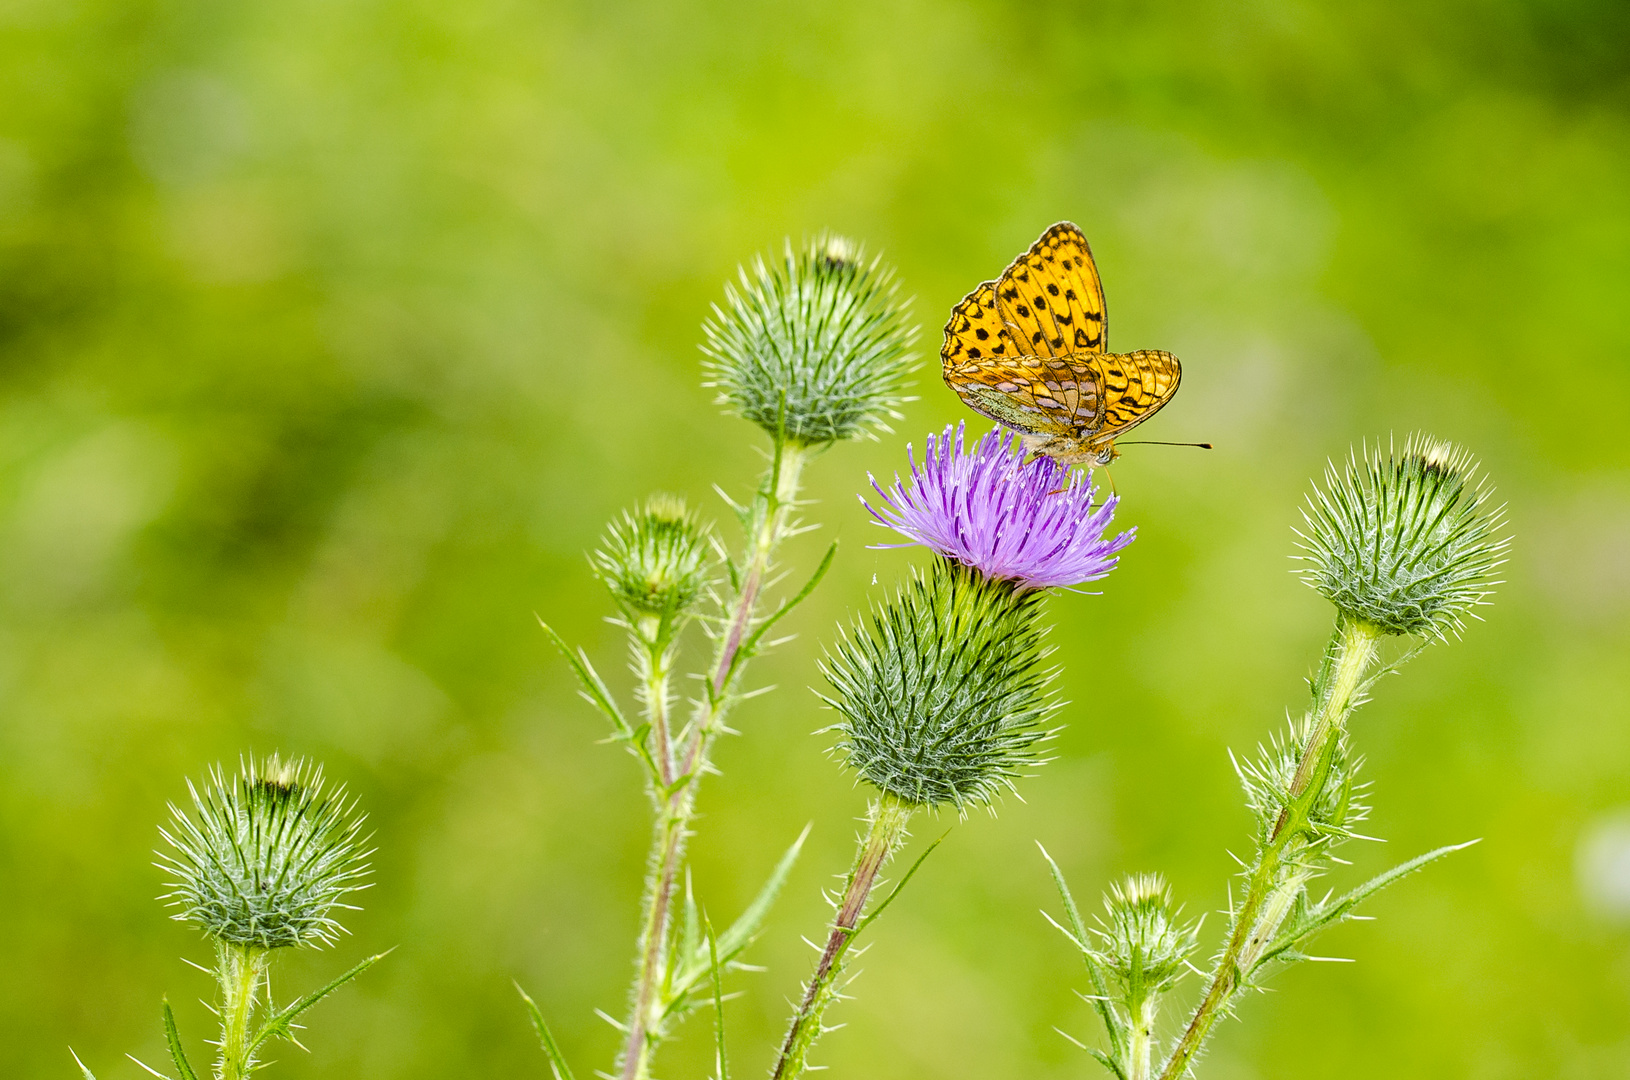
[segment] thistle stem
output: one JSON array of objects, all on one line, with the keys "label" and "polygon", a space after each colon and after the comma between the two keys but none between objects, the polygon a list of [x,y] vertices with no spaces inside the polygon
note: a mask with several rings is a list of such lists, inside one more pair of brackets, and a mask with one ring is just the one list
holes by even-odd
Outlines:
[{"label": "thistle stem", "polygon": [[1158,1002],[1154,994],[1150,994],[1141,1001],[1133,1017],[1127,1052],[1126,1080],[1149,1080],[1151,1073],[1151,1056],[1154,1023]]},{"label": "thistle stem", "polygon": [[727,631],[721,641],[721,647],[710,681],[712,698],[724,697],[739,652],[755,614],[756,603],[776,548],[789,532],[790,519],[808,449],[797,444],[785,443],[777,447],[770,471],[755,498],[750,519],[752,532],[745,571]]},{"label": "thistle stem", "polygon": [[255,1068],[252,1051],[250,1028],[260,984],[265,977],[271,954],[269,950],[220,942],[217,946],[217,972],[222,998],[221,1010],[222,1030],[216,1073],[219,1080],[244,1080]]},{"label": "thistle stem", "polygon": [[1245,896],[1232,919],[1230,937],[1210,979],[1206,993],[1160,1075],[1160,1080],[1180,1080],[1228,1003],[1290,909],[1302,880],[1298,874],[1282,880],[1280,875],[1291,845],[1304,843],[1303,832],[1322,793],[1339,741],[1338,737],[1367,670],[1376,659],[1380,630],[1366,623],[1343,616],[1335,627],[1333,663],[1321,671],[1321,685],[1316,688],[1316,711],[1288,794],[1290,799],[1280,813],[1250,872]]},{"label": "thistle stem", "polygon": [[[657,763],[659,781],[665,789],[673,783],[675,766],[671,744],[669,708],[670,704],[669,688],[672,658],[671,637],[673,633],[671,622],[664,617],[653,632],[648,635],[641,630],[638,643],[645,653],[643,694],[645,717],[651,727],[654,757]],[[660,802],[663,793],[653,791],[653,797]]]},{"label": "thistle stem", "polygon": [[916,807],[884,792],[870,807],[870,827],[860,844],[825,947],[797,1012],[794,1016],[779,1055],[771,1080],[796,1080],[807,1068],[807,1054],[822,1031],[821,1016],[838,991],[835,982],[847,951],[858,933],[860,920],[878,876],[906,837],[906,827]]},{"label": "thistle stem", "polygon": [[731,692],[740,674],[741,650],[754,621],[761,592],[778,546],[792,530],[790,521],[808,448],[782,441],[775,449],[771,466],[750,507],[747,555],[715,661],[708,673],[706,693],[678,747],[672,747],[666,729],[658,736],[663,782],[669,788],[687,776],[690,782],[661,796],[649,859],[652,874],[644,903],[638,965],[619,1068],[621,1080],[647,1080],[653,1044],[661,1036],[664,1019],[659,1010],[658,992],[672,965],[669,930],[674,889],[694,813],[698,781],[708,764],[711,747],[736,696]]}]

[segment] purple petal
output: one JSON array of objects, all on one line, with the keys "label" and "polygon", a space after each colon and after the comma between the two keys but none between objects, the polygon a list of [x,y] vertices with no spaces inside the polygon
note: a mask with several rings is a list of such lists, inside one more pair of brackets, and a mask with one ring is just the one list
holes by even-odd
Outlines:
[{"label": "purple petal", "polygon": [[962,423],[927,437],[920,464],[908,445],[909,485],[897,475],[888,489],[869,476],[880,506],[861,500],[877,522],[945,556],[975,568],[989,577],[1015,580],[1031,588],[1074,585],[1101,578],[1117,566],[1117,554],[1135,538],[1132,529],[1106,540],[1103,534],[1112,523],[1117,496],[1095,506],[1090,474],[1084,477],[1044,457],[1025,463],[1022,444],[1013,433],[997,427],[967,449]]}]

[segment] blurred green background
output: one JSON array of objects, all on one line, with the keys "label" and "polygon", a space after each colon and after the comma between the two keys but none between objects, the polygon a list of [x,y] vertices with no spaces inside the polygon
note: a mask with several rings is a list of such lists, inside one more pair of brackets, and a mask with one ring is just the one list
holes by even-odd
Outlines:
[{"label": "blurred green background", "polygon": [[[1215,441],[1215,452],[1138,447],[1112,471],[1138,539],[1100,594],[1053,602],[1069,707],[1057,757],[1000,809],[959,826],[883,922],[821,1059],[840,1077],[1091,1077],[1097,1068],[1051,1029],[1093,1034],[1079,966],[1037,911],[1057,907],[1034,841],[1053,850],[1086,901],[1122,872],[1164,869],[1191,912],[1215,911],[1250,827],[1227,762],[1298,708],[1331,612],[1288,573],[1297,502],[1324,461],[1356,441],[1424,427],[1476,449],[1510,505],[1514,553],[1487,621],[1411,663],[1356,720],[1378,809],[1340,884],[1437,844],[1483,836],[1482,845],[1396,888],[1322,945],[1359,963],[1291,970],[1220,1031],[1203,1078],[1630,1076],[1630,862],[1619,823],[1630,800],[1630,17],[1621,3],[846,3],[791,5],[384,0],[0,0],[0,1074],[71,1077],[70,1042],[104,1080],[162,1058],[157,1001],[168,992],[197,1057],[211,1028],[203,942],[156,904],[155,827],[189,775],[248,750],[313,754],[359,794],[378,832],[377,880],[342,947],[285,965],[286,992],[391,944],[398,952],[312,1016],[308,1054],[282,1049],[274,1077],[546,1076],[509,980],[532,990],[584,1076],[610,1059],[615,1035],[590,1010],[621,1012],[647,826],[634,765],[611,749],[534,622],[540,612],[619,677],[623,649],[582,556],[610,514],[656,488],[722,512],[710,485],[742,495],[759,468],[756,431],[720,414],[699,382],[698,324],[739,260],[828,226],[861,238],[897,263],[931,361],[948,307],[1061,217],[1078,221],[1096,246],[1120,348],[1166,347],[1185,360],[1185,386],[1147,436]],[[928,363],[897,435],[831,450],[809,472],[821,530],[788,552],[805,569],[830,537],[845,545],[826,587],[793,619],[800,636],[750,674],[781,689],[742,708],[704,796],[696,888],[717,921],[736,912],[805,821],[815,833],[726,1016],[739,1074],[765,1068],[826,913],[819,893],[846,864],[863,795],[826,755],[813,663],[833,627],[919,556],[882,551],[853,494],[961,410]],[[659,1071],[700,1079],[709,1065],[702,1020]]]}]

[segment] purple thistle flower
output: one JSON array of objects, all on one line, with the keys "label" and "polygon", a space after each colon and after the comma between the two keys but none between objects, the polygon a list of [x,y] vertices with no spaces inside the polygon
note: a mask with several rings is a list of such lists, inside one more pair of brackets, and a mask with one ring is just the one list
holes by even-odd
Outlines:
[{"label": "purple thistle flower", "polygon": [[898,477],[887,491],[869,476],[881,500],[881,510],[861,500],[878,522],[946,557],[969,566],[992,579],[1012,579],[1031,589],[1080,584],[1106,576],[1117,564],[1117,553],[1134,540],[1135,528],[1106,540],[1118,497],[1094,506],[1090,472],[1085,478],[1045,456],[1025,463],[1022,447],[1014,433],[998,428],[985,435],[971,450],[965,449],[962,423],[938,436],[927,436],[924,462],[919,466],[908,447],[911,474],[909,487]]}]

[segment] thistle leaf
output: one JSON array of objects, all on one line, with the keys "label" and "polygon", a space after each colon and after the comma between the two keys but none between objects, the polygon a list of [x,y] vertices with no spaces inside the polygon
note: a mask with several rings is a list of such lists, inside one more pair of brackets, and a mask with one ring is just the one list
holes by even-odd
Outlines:
[{"label": "thistle leaf", "polygon": [[[395,947],[365,959],[320,988],[309,993],[287,1006],[263,1024],[251,1042],[249,1049],[251,1054],[269,1038],[275,1036],[293,1040],[293,1022],[301,1015],[393,951]],[[196,1080],[188,1070],[184,1070],[187,1080]]]},{"label": "thistle leaf", "polygon": [[162,1014],[167,1046],[182,1080],[197,1080],[197,1075],[186,1058],[180,1039],[173,1012],[166,998],[162,1003]]},{"label": "thistle leaf", "polygon": [[1288,962],[1301,957],[1298,951],[1318,931],[1353,917],[1354,910],[1361,902],[1400,879],[1447,855],[1481,842],[1474,840],[1455,845],[1444,846],[1411,859],[1380,874],[1340,897],[1315,904],[1300,900],[1275,938],[1252,969],[1253,974],[1273,959]]},{"label": "thistle leaf", "polygon": [[839,545],[835,540],[828,548],[822,560],[805,584],[795,595],[782,601],[746,639],[733,658],[725,682],[728,687],[737,669],[745,659],[756,653],[757,647],[764,636],[776,623],[811,595],[832,565]]},{"label": "thistle leaf", "polygon": [[678,926],[680,937],[673,955],[688,957],[696,953],[703,943],[700,914],[694,898],[691,875],[688,866],[685,873],[685,888],[683,908]]},{"label": "thistle leaf", "polygon": [[607,717],[621,736],[632,738],[633,732],[611,695],[609,690],[581,649],[574,651],[556,631],[539,617],[540,626],[570,665],[581,686],[584,697]]},{"label": "thistle leaf", "polygon": [[[1129,1025],[1110,1004],[1108,984],[1103,971],[1088,946],[1089,936],[1076,904],[1059,867],[1042,845],[1037,845],[1049,867],[1053,880],[1060,893],[1069,925],[1066,935],[1079,948],[1093,988],[1091,1002],[1105,1028],[1115,1057],[1123,1057],[1130,1034]],[[1089,1050],[1119,1076],[1119,1067],[1097,1052]]]},{"label": "thistle leaf", "polygon": [[97,1080],[94,1076],[78,1057],[76,1052],[70,1047],[70,1054],[82,1072],[82,1080]]},{"label": "thistle leaf", "polygon": [[723,1017],[722,977],[716,939],[710,924],[706,930],[712,980],[715,1017],[716,1069],[716,1080],[729,1080]]},{"label": "thistle leaf", "polygon": [[515,986],[527,1008],[533,1026],[548,1060],[555,1080],[576,1080],[537,1005],[517,982]]},{"label": "thistle leaf", "polygon": [[854,929],[852,936],[857,936],[891,904],[932,852],[949,834],[949,830],[928,845],[883,901],[860,921]]},{"label": "thistle leaf", "polygon": [[786,851],[753,901],[718,939],[718,951],[722,962],[729,963],[746,948],[757,934],[792,870],[811,829],[807,824],[796,840]]},{"label": "thistle leaf", "polygon": [[791,872],[810,830],[807,824],[794,844],[786,851],[755,898],[729,928],[705,949],[699,941],[677,953],[678,967],[666,996],[664,1016],[685,1013],[701,1004],[691,996],[702,977],[708,973],[712,955],[715,951],[721,964],[728,965],[752,943]]},{"label": "thistle leaf", "polygon": [[1091,1047],[1083,1047],[1091,1056],[1120,1080],[1127,1080],[1126,1075],[1116,1061],[1101,1051]]}]

